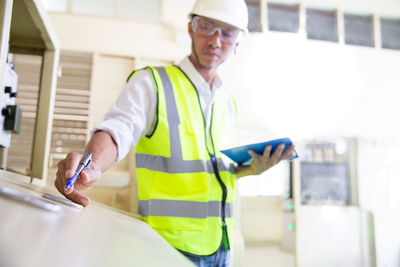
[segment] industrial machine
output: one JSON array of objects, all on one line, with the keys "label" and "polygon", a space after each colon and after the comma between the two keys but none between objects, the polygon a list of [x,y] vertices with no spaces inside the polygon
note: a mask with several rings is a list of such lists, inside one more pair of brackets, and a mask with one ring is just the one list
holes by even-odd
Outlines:
[{"label": "industrial machine", "polygon": [[294,186],[293,179],[294,169],[299,160],[300,159],[293,159],[289,164],[289,171],[284,183],[284,189],[282,199],[282,221],[283,225],[282,232],[283,235],[282,240],[282,249],[294,253],[295,249],[295,220],[294,197]]},{"label": "industrial machine", "polygon": [[46,184],[51,137],[52,122],[55,97],[59,52],[60,45],[55,32],[51,25],[48,15],[44,9],[40,0],[23,0],[19,1],[7,0],[2,0],[0,4],[0,85],[0,99],[2,116],[0,122],[0,149],[3,156],[2,163],[2,168],[5,168],[7,146],[9,145],[10,133],[19,131],[21,111],[15,105],[15,101],[17,80],[17,76],[12,69],[12,65],[7,62],[7,57],[11,54],[22,54],[37,55],[42,57],[41,64],[41,71],[39,81],[39,89],[33,134],[32,151],[29,169],[27,170],[33,182],[37,183]]},{"label": "industrial machine", "polygon": [[364,248],[366,244],[365,237],[370,234],[364,232],[364,211],[360,208],[359,203],[357,165],[357,138],[336,138],[328,140],[313,140],[304,142],[298,149],[302,156],[301,160],[295,168],[294,176],[295,192],[294,201],[295,205],[295,221],[296,225],[295,236],[296,265],[300,267],[305,266],[309,267],[316,266],[369,266],[364,264],[366,258]]},{"label": "industrial machine", "polygon": [[15,101],[17,94],[17,90],[18,76],[13,68],[13,64],[7,59],[4,76],[4,84],[2,88],[3,92],[3,96],[1,99],[1,104],[0,111],[1,109],[0,124],[0,169],[6,169],[7,159],[7,150],[10,146],[11,136],[12,133],[19,133],[21,125],[22,111],[16,104],[15,106]]}]

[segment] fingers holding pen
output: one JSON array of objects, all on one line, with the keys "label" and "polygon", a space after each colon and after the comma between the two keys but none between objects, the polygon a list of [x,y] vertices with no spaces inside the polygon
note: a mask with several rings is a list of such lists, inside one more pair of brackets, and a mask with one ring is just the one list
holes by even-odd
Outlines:
[{"label": "fingers holding pen", "polygon": [[89,205],[90,201],[90,199],[85,195],[76,189],[74,188],[72,192],[66,196],[69,199],[85,207]]},{"label": "fingers holding pen", "polygon": [[67,198],[85,207],[89,205],[90,201],[90,199],[86,196],[77,190],[75,186],[73,186],[67,190],[65,190],[65,183],[63,184],[60,179],[56,179],[55,181],[55,185],[59,192],[61,193]]},{"label": "fingers holding pen", "polygon": [[79,160],[80,161],[82,157],[79,153],[73,152],[69,152],[65,160],[65,174],[66,180],[67,180],[72,177],[75,173],[76,169],[79,164]]},{"label": "fingers holding pen", "polygon": [[[66,185],[68,181],[70,178],[74,177],[76,169],[82,157],[79,153],[74,152],[68,153],[66,158],[62,164],[61,168],[64,168],[64,173],[62,181],[63,181],[64,188],[63,188],[66,194],[71,194],[74,190],[74,184],[67,189],[66,190]],[[79,176],[75,178],[79,179]]]},{"label": "fingers holding pen", "polygon": [[67,157],[59,162],[55,181],[54,183],[57,190],[67,198],[84,206],[89,205],[90,201],[88,197],[83,193],[90,189],[97,182],[101,176],[101,170],[92,160],[92,154],[88,152],[84,158],[80,153],[72,152],[67,155]]}]

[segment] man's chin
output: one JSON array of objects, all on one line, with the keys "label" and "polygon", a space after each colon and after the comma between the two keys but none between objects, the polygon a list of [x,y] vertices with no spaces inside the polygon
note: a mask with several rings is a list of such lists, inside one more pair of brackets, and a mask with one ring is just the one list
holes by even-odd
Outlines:
[{"label": "man's chin", "polygon": [[204,65],[202,61],[201,64],[200,64],[202,68],[207,69],[211,69],[215,68],[219,66],[221,62],[217,62],[211,61],[213,62],[205,62]]}]

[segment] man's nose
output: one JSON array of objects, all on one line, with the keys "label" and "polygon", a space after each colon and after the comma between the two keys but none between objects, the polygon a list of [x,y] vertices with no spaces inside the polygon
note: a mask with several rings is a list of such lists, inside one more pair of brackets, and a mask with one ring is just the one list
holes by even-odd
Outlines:
[{"label": "man's nose", "polygon": [[213,46],[214,47],[220,47],[221,45],[221,31],[218,27],[213,34],[209,37],[209,44]]}]

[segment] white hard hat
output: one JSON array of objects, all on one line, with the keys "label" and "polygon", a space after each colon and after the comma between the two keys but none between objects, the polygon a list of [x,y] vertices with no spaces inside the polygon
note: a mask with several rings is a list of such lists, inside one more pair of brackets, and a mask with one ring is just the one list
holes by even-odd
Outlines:
[{"label": "white hard hat", "polygon": [[246,4],[243,0],[196,0],[196,1],[192,10],[188,16],[190,20],[194,15],[201,16],[216,20],[231,25],[240,29],[247,33],[248,19],[248,10]]}]

